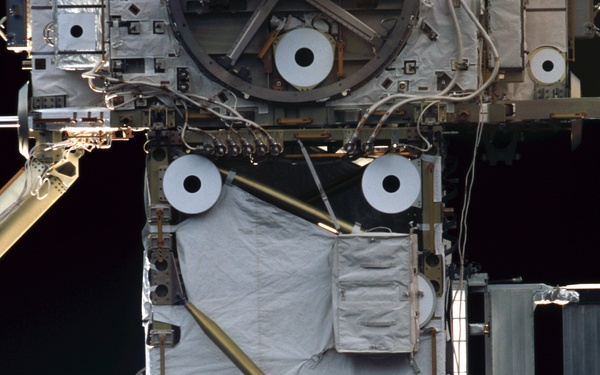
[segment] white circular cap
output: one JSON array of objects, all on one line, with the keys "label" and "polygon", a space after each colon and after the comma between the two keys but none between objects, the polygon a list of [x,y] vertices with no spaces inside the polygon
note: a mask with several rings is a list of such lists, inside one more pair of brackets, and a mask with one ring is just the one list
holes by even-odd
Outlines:
[{"label": "white circular cap", "polygon": [[543,84],[554,84],[563,81],[566,76],[566,71],[567,65],[563,54],[557,49],[553,47],[540,47],[532,52],[529,59],[529,72],[532,79],[538,83]]},{"label": "white circular cap", "polygon": [[177,159],[170,164],[165,173],[163,181],[163,189],[165,196],[170,204],[176,209],[184,213],[191,214],[199,214],[211,208],[216,202],[220,195],[222,183],[219,171],[213,163],[204,157],[197,155],[186,155]]},{"label": "white circular cap", "polygon": [[331,71],[334,61],[334,53],[332,45],[329,39],[323,34],[316,30],[308,28],[299,28],[288,32],[281,37],[276,46],[275,51],[275,62],[278,70],[282,78],[292,85],[300,89],[304,88],[308,89],[314,87],[325,79]]},{"label": "white circular cap", "polygon": [[361,183],[363,194],[369,204],[378,211],[385,213],[398,213],[403,211],[412,206],[419,196],[421,185],[419,173],[414,165],[407,159],[399,155],[393,154],[389,154],[380,157],[368,165],[363,175]]},{"label": "white circular cap", "polygon": [[434,314],[435,310],[435,290],[433,286],[429,280],[423,275],[419,273],[418,278],[418,289],[421,295],[420,294],[418,302],[419,306],[419,327],[422,328],[430,321]]}]

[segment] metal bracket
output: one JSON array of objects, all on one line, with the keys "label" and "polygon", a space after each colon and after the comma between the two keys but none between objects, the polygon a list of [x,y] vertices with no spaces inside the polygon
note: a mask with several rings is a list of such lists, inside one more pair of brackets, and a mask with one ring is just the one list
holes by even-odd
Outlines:
[{"label": "metal bracket", "polygon": [[171,206],[167,205],[154,205],[150,207],[150,213],[149,211],[148,221],[151,223],[156,223],[158,220],[158,211],[162,209],[162,221],[167,222],[171,221]]},{"label": "metal bracket", "polygon": [[429,279],[433,286],[437,297],[441,297],[444,291],[443,284],[443,269],[444,263],[442,255],[430,254],[425,256],[423,264],[423,274]]},{"label": "metal bracket", "polygon": [[154,329],[149,332],[148,345],[155,347],[162,345],[169,348],[175,346],[176,342],[175,343],[174,330],[172,329],[160,329],[154,330]]},{"label": "metal bracket", "polygon": [[468,59],[464,59],[460,62],[459,63],[456,59],[452,59],[451,62],[451,67],[453,71],[459,70],[460,71],[467,71],[469,68],[469,63]]},{"label": "metal bracket", "polygon": [[403,71],[405,75],[412,75],[416,74],[418,67],[417,62],[414,60],[405,60],[404,63]]},{"label": "metal bracket", "polygon": [[428,24],[424,21],[422,21],[420,28],[421,31],[432,41],[436,41],[439,34]]},{"label": "metal bracket", "polygon": [[173,305],[178,303],[176,295],[184,295],[182,286],[179,278],[178,261],[175,257],[172,252],[165,251],[162,262],[159,261],[157,252],[150,253],[150,262],[154,265],[149,272],[149,280],[152,290],[150,293],[150,299],[154,305]]}]

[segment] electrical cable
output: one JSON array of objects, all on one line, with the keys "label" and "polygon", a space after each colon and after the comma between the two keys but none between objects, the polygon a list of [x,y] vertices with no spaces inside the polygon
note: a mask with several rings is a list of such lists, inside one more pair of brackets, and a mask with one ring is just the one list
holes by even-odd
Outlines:
[{"label": "electrical cable", "polygon": [[[193,147],[185,139],[186,130],[200,131],[200,129],[190,127],[188,121],[188,114],[187,104],[201,109],[213,115],[221,120],[227,128],[236,134],[238,138],[243,139],[233,127],[234,123],[241,123],[247,127],[255,140],[256,147],[262,155],[271,152],[274,156],[281,152],[282,148],[277,142],[263,127],[241,115],[237,110],[238,97],[229,90],[221,90],[226,94],[233,97],[234,101],[233,107],[212,98],[194,94],[186,94],[180,93],[163,84],[159,84],[144,76],[139,76],[128,80],[124,80],[106,76],[99,74],[102,64],[98,64],[95,68],[82,74],[82,77],[88,79],[90,86],[94,91],[105,93],[104,100],[106,107],[112,110],[127,105],[140,99],[148,99],[152,97],[160,98],[160,94],[165,94],[172,100],[180,99],[187,113],[183,116],[175,105],[175,109],[185,118],[184,125],[181,129],[184,146],[191,150],[198,150],[200,146]],[[93,84],[93,79],[104,79],[107,89],[97,89]],[[133,97],[115,105],[111,103],[114,99],[128,95]],[[269,145],[268,150],[253,129],[264,135]],[[225,113],[213,109],[209,105],[214,105],[223,109]],[[214,147],[220,148],[220,142],[216,137],[212,136],[213,141],[219,141]],[[243,149],[250,150],[255,147],[249,145]],[[209,134],[207,131],[202,134]]]},{"label": "electrical cable", "polygon": [[[434,105],[439,103],[439,101],[434,101],[426,105],[421,111],[416,124],[416,129],[419,136],[427,146],[426,148],[423,148],[409,144],[402,143],[398,146],[408,147],[420,151],[424,153],[428,152],[433,146],[426,137],[423,136],[420,129],[422,120],[424,115],[427,111],[430,108]],[[377,135],[376,133],[375,136],[372,135],[373,141]]]},{"label": "electrical cable", "polygon": [[[484,118],[484,105],[480,96],[487,87],[495,80],[499,70],[499,61],[500,57],[496,48],[485,30],[481,25],[472,12],[467,6],[464,0],[459,0],[462,6],[478,28],[486,44],[491,50],[494,57],[494,67],[492,73],[486,82],[477,90],[471,94],[458,100],[470,100],[478,96],[480,109],[479,118],[473,150],[473,157],[465,179],[465,198],[464,196],[462,215],[460,222],[459,230],[458,251],[460,260],[459,277],[459,287],[452,297],[452,306],[455,302],[459,294],[463,297],[464,280],[465,250],[467,239],[467,223],[468,211],[471,200],[473,187],[475,179],[475,166],[477,158],[477,153],[483,132]],[[461,348],[462,330],[458,334],[458,348],[454,352],[454,361],[460,370],[460,352]],[[463,303],[460,303],[458,319],[462,319],[463,310]],[[456,101],[456,98],[449,98],[450,101]],[[456,332],[452,332],[452,336],[456,335]],[[481,61],[479,61],[479,66],[481,66]],[[481,70],[480,73],[479,71],[481,81]]]},{"label": "electrical cable", "polygon": [[[424,96],[404,94],[394,94],[383,98],[369,107],[359,121],[351,140],[348,144],[358,141],[358,135],[362,127],[367,121],[373,112],[381,106],[389,101],[401,98],[410,98],[415,101],[428,99],[428,96]],[[463,56],[463,43],[462,32],[452,0],[448,0],[447,4],[450,10],[455,31],[455,35],[457,42],[457,59],[460,65],[464,59]],[[455,85],[458,80],[461,71],[457,70],[449,84],[437,95],[446,96]],[[383,124],[396,109],[410,102],[409,101],[391,110],[391,109],[386,112],[380,121]]]},{"label": "electrical cable", "polygon": [[[452,297],[452,305],[455,303],[458,295],[464,296],[462,291],[465,284],[465,251],[467,239],[467,224],[468,212],[471,200],[473,187],[475,180],[475,166],[477,159],[477,153],[483,132],[483,103],[480,102],[480,112],[473,151],[472,160],[467,172],[465,179],[465,192],[462,210],[462,215],[459,226],[458,252],[459,256],[459,286]],[[462,331],[458,332],[458,353],[454,353],[454,359],[458,366],[460,366],[460,346]],[[459,318],[461,320],[463,304],[459,303]],[[453,332],[453,335],[457,333]]]},{"label": "electrical cable", "polygon": [[[356,130],[349,143],[357,140],[360,127],[365,123],[372,112],[382,104],[392,99],[399,98],[407,98],[390,107],[379,121],[375,129],[367,142],[373,143],[382,126],[395,111],[406,104],[416,101],[435,100],[449,102],[465,102],[479,97],[495,80],[499,72],[499,63],[500,57],[498,52],[489,35],[465,2],[464,0],[460,0],[465,11],[471,20],[476,26],[487,45],[491,50],[494,58],[494,67],[488,79],[475,91],[464,96],[446,96],[445,94],[451,89],[453,85],[449,84],[444,91],[437,95],[423,96],[418,96],[402,94],[397,94],[389,96],[383,99],[371,106],[360,120]],[[451,13],[454,13],[454,8],[450,4]]]}]

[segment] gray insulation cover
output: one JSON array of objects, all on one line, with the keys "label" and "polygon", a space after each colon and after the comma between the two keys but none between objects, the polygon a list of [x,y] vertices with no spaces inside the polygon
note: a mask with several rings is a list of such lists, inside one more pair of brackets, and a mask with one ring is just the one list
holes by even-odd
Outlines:
[{"label": "gray insulation cover", "polygon": [[[388,355],[382,358],[352,354],[340,354],[333,349],[332,274],[331,253],[335,240],[335,236],[306,221],[266,203],[236,187],[224,186],[221,196],[213,208],[182,223],[176,230],[180,266],[189,300],[217,323],[267,375],[315,374],[343,374],[348,375],[371,374],[413,374],[407,354]],[[177,347],[166,349],[166,373],[171,375],[188,374],[205,374],[220,375],[241,373],[207,337],[182,306],[153,306],[149,307],[155,320],[175,324],[181,327],[181,340]],[[158,348],[147,347],[147,374],[160,374],[160,357]]]},{"label": "gray insulation cover", "polygon": [[410,236],[387,233],[362,233],[339,236],[334,248],[335,267],[333,289],[335,348],[340,352],[385,353],[411,353],[415,350],[416,340],[416,326],[413,299],[415,294],[411,258],[412,241]]},{"label": "gray insulation cover", "polygon": [[523,23],[523,7],[522,0],[491,1],[488,9],[489,15],[489,20],[490,36],[496,47],[501,57],[500,62],[501,68],[505,68],[524,69],[524,46]]}]

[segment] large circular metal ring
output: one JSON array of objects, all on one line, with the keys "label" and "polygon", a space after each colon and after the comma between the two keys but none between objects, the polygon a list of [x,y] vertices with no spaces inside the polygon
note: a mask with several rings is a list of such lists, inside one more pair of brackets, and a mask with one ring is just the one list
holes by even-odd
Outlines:
[{"label": "large circular metal ring", "polygon": [[[321,102],[346,95],[378,75],[397,55],[406,43],[418,12],[420,2],[416,0],[404,0],[392,5],[393,9],[383,8],[382,2],[372,1],[352,1],[353,7],[340,7],[329,1],[275,1],[264,0],[252,10],[247,6],[241,10],[229,11],[218,10],[200,11],[191,8],[203,2],[184,0],[171,0],[168,5],[175,34],[203,72],[211,79],[251,100],[259,100],[277,103],[298,103]],[[347,45],[344,54],[344,66],[348,72],[345,78],[338,78],[334,67],[327,79],[311,90],[300,91],[293,87],[271,87],[275,73],[271,75],[257,56],[258,50],[267,43],[269,35],[269,17],[287,18],[291,15],[310,13],[339,25],[339,38]],[[228,57],[227,52],[239,46],[236,41],[241,38],[251,39],[247,46],[243,44],[237,50],[243,50],[232,66],[217,62]],[[378,31],[370,43],[367,37],[356,32],[356,25]],[[247,29],[253,19],[265,20]],[[269,9],[262,5],[270,3]],[[356,22],[347,22],[352,18]]]}]

